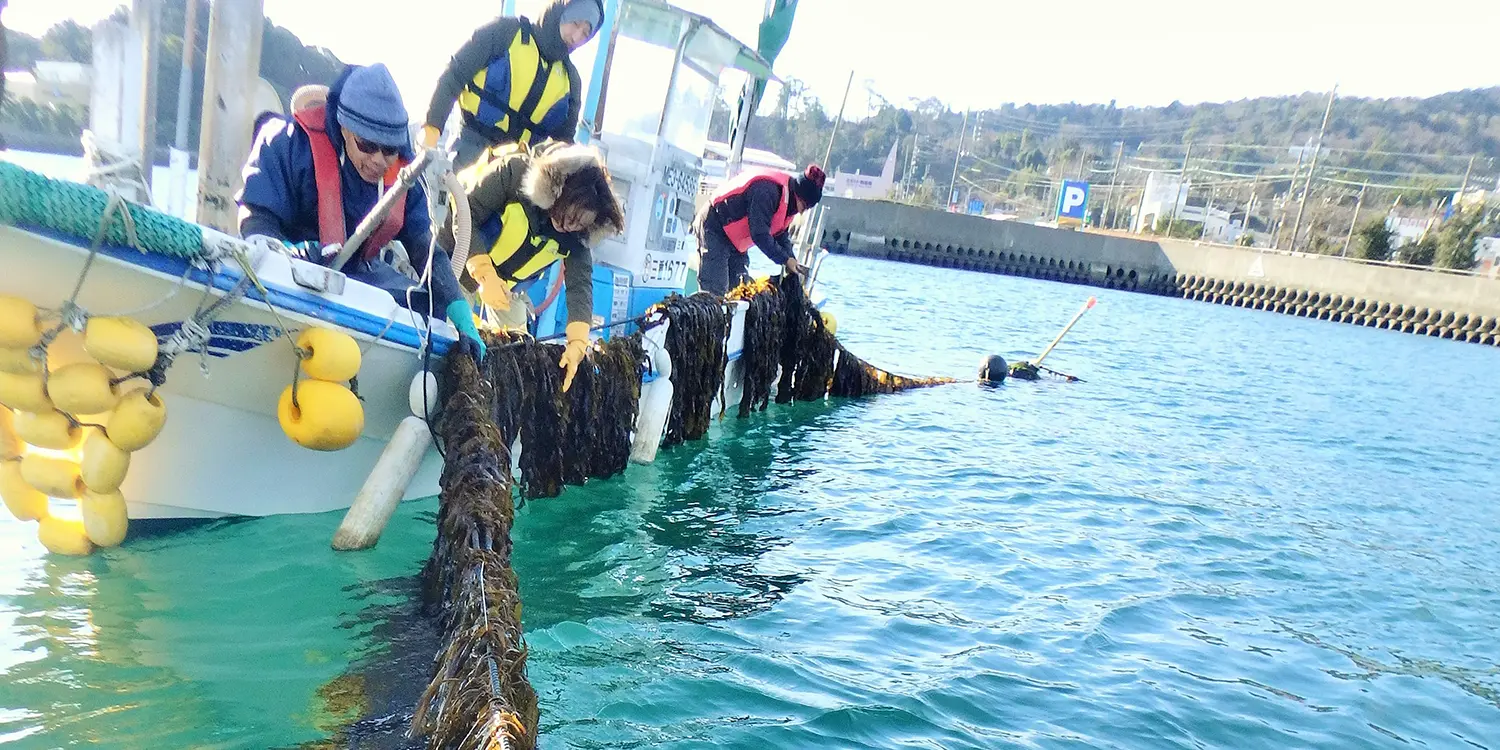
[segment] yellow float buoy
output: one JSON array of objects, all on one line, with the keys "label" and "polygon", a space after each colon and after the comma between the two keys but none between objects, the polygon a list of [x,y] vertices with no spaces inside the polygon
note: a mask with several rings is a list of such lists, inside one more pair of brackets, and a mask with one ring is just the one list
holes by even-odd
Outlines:
[{"label": "yellow float buoy", "polygon": [[52,373],[47,380],[47,391],[57,409],[76,415],[104,413],[112,409],[118,400],[118,394],[111,382],[113,375],[107,367],[98,363],[80,362],[63,367]]},{"label": "yellow float buoy", "polygon": [[79,465],[71,460],[29,453],[20,460],[20,476],[32,487],[43,494],[60,499],[77,499],[85,488],[81,481]]},{"label": "yellow float buoy", "polygon": [[54,407],[48,396],[40,373],[20,374],[0,371],[0,404],[17,410],[41,413],[53,411]]},{"label": "yellow float buoy", "polygon": [[124,317],[100,317],[88,319],[84,334],[84,348],[89,355],[102,364],[130,373],[142,372],[150,369],[155,363],[158,351],[157,338],[150,328],[135,320]]},{"label": "yellow float buoy", "polygon": [[40,371],[40,363],[31,357],[31,350],[27,348],[16,348],[0,347],[0,372],[20,374],[32,374]]},{"label": "yellow float buoy", "polygon": [[82,520],[48,516],[41,519],[38,531],[38,539],[50,553],[74,556],[85,556],[90,554],[93,548]]},{"label": "yellow float buoy", "polygon": [[0,407],[0,461],[6,461],[21,456],[25,449],[23,442],[14,429],[14,412],[7,407]]},{"label": "yellow float buoy", "polygon": [[837,329],[837,324],[836,319],[831,313],[825,312],[820,312],[820,315],[825,327],[830,334],[836,335]]},{"label": "yellow float buoy", "polygon": [[358,345],[352,337],[342,332],[321,328],[307,328],[297,338],[297,346],[307,351],[310,355],[300,363],[303,373],[314,379],[332,382],[345,382],[356,376],[361,365],[361,355]]},{"label": "yellow float buoy", "polygon": [[48,515],[49,498],[27,483],[20,473],[20,461],[14,460],[0,461],[0,497],[9,510],[18,520],[25,521],[37,520]]},{"label": "yellow float buoy", "polygon": [[0,295],[0,347],[19,349],[25,349],[35,345],[41,340],[42,334],[37,319],[37,308],[30,301],[14,296]]},{"label": "yellow float buoy", "polygon": [[91,429],[84,441],[80,466],[80,476],[85,486],[94,493],[111,493],[117,491],[127,475],[130,461],[130,453],[116,446],[102,430]]},{"label": "yellow float buoy", "polygon": [[126,502],[122,494],[116,490],[108,493],[86,492],[80,501],[83,528],[89,540],[98,547],[113,547],[124,541],[128,528],[128,515]]},{"label": "yellow float buoy", "polygon": [[167,412],[163,399],[158,395],[152,394],[145,388],[138,388],[124,395],[111,414],[106,425],[110,441],[116,446],[128,452],[134,452],[150,444],[160,433],[167,419]]},{"label": "yellow float buoy", "polygon": [[57,450],[68,450],[78,445],[83,436],[81,430],[76,426],[62,413],[55,411],[36,413],[22,411],[15,413],[14,424],[15,434],[28,444],[42,448]]},{"label": "yellow float buoy", "polygon": [[324,451],[341,450],[356,441],[363,429],[364,421],[362,406],[350,390],[339,384],[317,380],[300,382],[297,389],[297,405],[292,404],[292,387],[288,386],[283,392],[278,403],[278,419],[283,430],[295,443],[310,449]]}]

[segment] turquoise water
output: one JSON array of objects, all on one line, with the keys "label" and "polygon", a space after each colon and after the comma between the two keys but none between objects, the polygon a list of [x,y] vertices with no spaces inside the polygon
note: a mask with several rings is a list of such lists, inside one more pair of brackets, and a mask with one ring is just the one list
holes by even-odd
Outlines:
[{"label": "turquoise water", "polygon": [[[526,506],[520,515],[515,551],[546,748],[721,747],[1500,748],[1500,583],[1500,513],[1495,508],[1500,415],[1493,393],[1500,349],[1164,298],[1094,290],[1101,300],[1049,362],[1087,382],[954,386],[860,401],[784,407],[716,427],[709,441],[666,452],[655,465]],[[376,551],[338,556],[327,550],[337,514],[225,523],[136,541],[88,560],[43,559],[26,525],[0,521],[0,737],[18,748],[288,747],[325,738],[347,719],[395,714],[426,679],[430,653],[412,613],[413,577],[431,546],[434,502],[408,503]],[[918,373],[971,377],[982,354],[1026,355],[1043,345],[1091,291],[1079,286],[843,258],[831,259],[823,273],[845,343],[871,361]],[[394,733],[375,731],[359,746],[401,746]]]}]

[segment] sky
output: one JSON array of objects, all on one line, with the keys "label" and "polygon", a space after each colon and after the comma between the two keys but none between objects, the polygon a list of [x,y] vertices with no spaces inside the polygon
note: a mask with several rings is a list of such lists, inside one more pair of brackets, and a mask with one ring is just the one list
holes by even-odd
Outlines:
[{"label": "sky", "polygon": [[[853,72],[847,115],[858,118],[872,110],[871,90],[895,104],[935,96],[956,109],[992,107],[1001,103],[1117,102],[1121,106],[1220,101],[1328,90],[1336,83],[1346,96],[1427,96],[1452,90],[1500,85],[1500,3],[1495,0],[1447,0],[1441,3],[1387,2],[1388,12],[1368,0],[1258,0],[1252,3],[1218,3],[1199,0],[1079,0],[1069,3],[992,0],[930,0],[901,4],[879,0],[801,0],[791,38],[775,67],[779,77],[803,79],[832,115]],[[347,63],[387,62],[415,118],[424,110],[435,80],[457,47],[501,9],[500,1],[424,0],[418,4],[332,0],[265,0],[265,15],[312,45],[327,47]],[[37,35],[65,17],[90,24],[108,15],[122,0],[13,0],[4,15],[5,26]],[[752,40],[764,5],[760,0],[675,0],[676,5],[708,15],[741,39]],[[537,10],[540,0],[518,0],[521,13]]]}]

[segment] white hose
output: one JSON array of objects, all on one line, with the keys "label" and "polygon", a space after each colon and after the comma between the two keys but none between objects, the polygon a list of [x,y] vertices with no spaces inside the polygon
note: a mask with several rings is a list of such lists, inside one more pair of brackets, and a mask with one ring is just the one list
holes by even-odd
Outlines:
[{"label": "white hose", "polygon": [[444,173],[443,178],[445,187],[451,197],[451,202],[454,207],[454,219],[453,226],[454,246],[451,259],[453,272],[456,277],[462,277],[466,261],[469,255],[472,236],[471,215],[466,193],[458,178],[451,171]]}]

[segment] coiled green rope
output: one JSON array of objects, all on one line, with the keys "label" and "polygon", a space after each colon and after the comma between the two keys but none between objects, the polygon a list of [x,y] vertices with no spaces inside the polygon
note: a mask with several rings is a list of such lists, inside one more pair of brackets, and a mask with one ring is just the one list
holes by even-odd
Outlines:
[{"label": "coiled green rope", "polygon": [[[42,228],[88,244],[96,237],[111,195],[103,189],[69,181],[55,180],[7,162],[0,162],[0,223],[23,228]],[[142,251],[193,260],[204,260],[202,227],[144,206],[129,204],[128,209],[133,220],[136,239],[135,247]],[[120,246],[131,246],[124,221],[114,220],[109,223],[104,236],[105,243]]]}]

